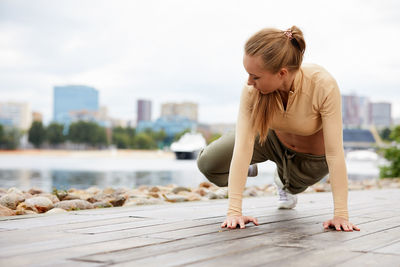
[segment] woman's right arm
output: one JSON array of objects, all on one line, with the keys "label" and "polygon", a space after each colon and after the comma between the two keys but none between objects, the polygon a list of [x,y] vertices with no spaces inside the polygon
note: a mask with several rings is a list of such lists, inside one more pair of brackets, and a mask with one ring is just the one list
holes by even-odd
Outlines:
[{"label": "woman's right arm", "polygon": [[246,223],[252,220],[257,226],[257,220],[251,217],[246,216],[242,216],[242,194],[246,183],[248,170],[253,153],[255,137],[255,132],[250,121],[250,114],[249,103],[251,94],[254,93],[254,87],[245,85],[241,94],[240,103],[236,126],[234,148],[229,173],[228,185],[229,205],[227,216],[227,220],[221,225],[222,227],[226,226],[230,228],[235,228],[238,223],[242,227],[242,222]]}]

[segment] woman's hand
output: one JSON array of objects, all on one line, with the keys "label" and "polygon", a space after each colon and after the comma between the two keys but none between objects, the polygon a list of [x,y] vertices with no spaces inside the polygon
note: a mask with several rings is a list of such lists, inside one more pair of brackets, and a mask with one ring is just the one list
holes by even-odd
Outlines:
[{"label": "woman's hand", "polygon": [[245,228],[245,224],[252,222],[256,225],[258,226],[258,221],[256,218],[249,216],[227,216],[226,220],[221,224],[221,228],[225,228],[225,227],[229,228],[234,229],[238,226],[240,226],[241,229]]},{"label": "woman's hand", "polygon": [[324,229],[328,229],[329,227],[334,228],[338,231],[341,231],[342,227],[344,231],[354,231],[352,230],[360,231],[360,229],[347,220],[341,217],[334,217],[333,219],[323,222]]}]

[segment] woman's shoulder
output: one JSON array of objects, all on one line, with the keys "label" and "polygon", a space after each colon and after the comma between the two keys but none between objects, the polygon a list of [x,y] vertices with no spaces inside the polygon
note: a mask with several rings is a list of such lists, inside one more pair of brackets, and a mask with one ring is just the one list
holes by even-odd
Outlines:
[{"label": "woman's shoulder", "polygon": [[310,63],[305,63],[307,64],[302,64],[301,69],[302,70],[304,79],[303,84],[304,87],[303,90],[308,91],[308,95],[313,95],[316,102],[320,104],[325,101],[328,96],[335,92],[336,93],[340,92],[338,85],[334,77],[323,67],[319,65]]},{"label": "woman's shoulder", "polygon": [[303,71],[305,78],[311,79],[311,80],[315,81],[330,80],[334,80],[333,76],[323,67],[317,64],[313,63],[303,63],[301,67],[302,72]]}]

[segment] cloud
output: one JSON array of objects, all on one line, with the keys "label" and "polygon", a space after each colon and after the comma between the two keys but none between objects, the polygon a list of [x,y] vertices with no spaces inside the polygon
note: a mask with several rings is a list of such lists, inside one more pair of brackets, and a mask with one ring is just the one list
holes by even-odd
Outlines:
[{"label": "cloud", "polygon": [[[308,1],[151,1],[0,1],[0,99],[30,101],[34,109],[44,112],[46,122],[52,119],[52,89],[54,85],[73,84],[85,84],[100,89],[100,103],[109,107],[112,116],[128,119],[134,118],[136,98],[148,98],[153,100],[154,117],[159,116],[159,105],[166,101],[181,101],[185,100],[198,102],[200,120],[204,122],[235,122],[240,90],[246,78],[242,63],[243,44],[251,34],[263,27],[276,27],[284,29],[293,25],[299,26],[304,32],[307,44],[305,61],[322,65],[336,77],[343,93],[355,90],[358,94],[386,100],[398,99],[400,54],[397,50],[399,23],[399,4],[395,1],[338,1],[332,2]],[[396,116],[400,116],[400,109],[395,107]]]}]

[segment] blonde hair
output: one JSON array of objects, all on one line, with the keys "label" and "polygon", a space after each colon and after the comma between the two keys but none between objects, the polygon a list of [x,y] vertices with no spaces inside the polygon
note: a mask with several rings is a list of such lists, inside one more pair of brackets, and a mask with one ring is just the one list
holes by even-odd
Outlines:
[{"label": "blonde hair", "polygon": [[[272,28],[266,28],[261,30],[250,37],[246,43],[244,49],[247,56],[260,56],[263,62],[263,67],[267,70],[273,73],[277,73],[284,67],[291,71],[298,71],[301,65],[306,46],[302,32],[297,26],[293,26],[285,31]],[[278,107],[278,94],[277,90],[269,94],[262,94],[255,90],[250,101],[251,121],[252,126],[256,129],[259,135],[259,142],[261,146],[266,140],[269,128],[269,124],[274,114]]]}]

